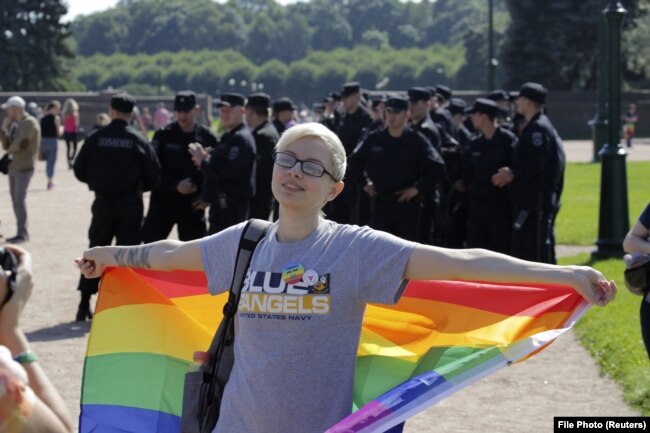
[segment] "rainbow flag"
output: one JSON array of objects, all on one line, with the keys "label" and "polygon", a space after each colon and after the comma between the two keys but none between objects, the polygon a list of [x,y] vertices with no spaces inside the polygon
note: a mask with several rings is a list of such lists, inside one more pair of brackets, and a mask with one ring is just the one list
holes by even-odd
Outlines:
[{"label": "rainbow flag", "polygon": [[[501,368],[526,359],[541,350],[569,328],[589,308],[585,300],[570,288],[557,286],[499,285],[472,282],[414,281],[409,284],[400,302],[394,306],[370,305],[367,309],[358,350],[354,390],[354,413],[331,428],[326,433],[382,432],[451,394]],[[184,374],[195,350],[206,350],[219,321],[226,295],[212,296],[207,293],[205,276],[198,272],[158,272],[120,268],[109,270],[103,277],[85,359],[81,401],[80,432],[175,432],[179,431]]]}]

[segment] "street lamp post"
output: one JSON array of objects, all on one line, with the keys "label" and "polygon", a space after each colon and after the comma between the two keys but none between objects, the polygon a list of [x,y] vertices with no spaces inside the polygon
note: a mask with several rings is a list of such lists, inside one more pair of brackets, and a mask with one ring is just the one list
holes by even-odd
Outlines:
[{"label": "street lamp post", "polygon": [[626,152],[620,145],[621,117],[621,66],[620,55],[621,27],[624,16],[627,12],[620,2],[610,1],[603,11],[607,22],[607,29],[609,68],[608,80],[609,94],[608,99],[609,103],[608,130],[607,142],[599,153],[602,162],[601,167],[601,183],[599,229],[599,237],[596,243],[597,249],[593,255],[600,257],[622,256],[623,252],[622,242],[629,228],[629,221],[626,176]]},{"label": "street lamp post", "polygon": [[487,67],[488,77],[488,91],[491,91],[495,89],[495,71],[497,63],[494,54],[494,47],[493,4],[493,0],[488,0],[489,26],[488,51],[488,63]]},{"label": "street lamp post", "polygon": [[[589,122],[592,127],[593,147],[592,161],[596,163],[599,159],[598,153],[603,147],[607,140],[607,100],[608,96],[607,91],[608,79],[607,28],[604,14],[599,21],[598,32],[598,77],[597,84],[598,98],[597,111],[595,117]],[[601,0],[601,10],[605,9],[609,0]]]}]

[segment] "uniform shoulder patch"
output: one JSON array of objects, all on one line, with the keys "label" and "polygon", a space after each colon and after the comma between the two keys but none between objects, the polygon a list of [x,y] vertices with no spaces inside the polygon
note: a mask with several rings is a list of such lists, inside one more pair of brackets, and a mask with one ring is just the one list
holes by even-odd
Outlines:
[{"label": "uniform shoulder patch", "polygon": [[534,146],[538,146],[538,147],[542,145],[544,141],[543,136],[544,135],[540,132],[534,132],[532,135],[532,142]]}]

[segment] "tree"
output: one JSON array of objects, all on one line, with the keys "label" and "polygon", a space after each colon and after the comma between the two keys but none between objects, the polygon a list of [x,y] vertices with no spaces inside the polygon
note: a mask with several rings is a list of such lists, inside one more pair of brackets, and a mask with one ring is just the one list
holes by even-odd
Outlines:
[{"label": "tree", "polygon": [[62,90],[61,79],[66,73],[63,64],[64,58],[72,58],[73,54],[64,41],[69,35],[68,25],[61,23],[61,17],[67,13],[67,9],[61,0],[23,0],[21,1],[5,1],[0,11],[0,67],[0,89],[16,91]]},{"label": "tree", "polygon": [[286,64],[278,60],[271,60],[271,61],[264,63],[259,69],[258,73],[255,78],[257,83],[263,84],[263,92],[268,93],[271,97],[276,98],[283,96],[285,93],[285,80],[289,73],[289,69]]},{"label": "tree", "polygon": [[567,2],[563,0],[550,0],[543,2],[532,0],[506,0],[513,22],[507,31],[500,57],[506,76],[506,87],[517,88],[525,81],[534,81],[542,83],[551,89],[562,90],[586,90],[595,85],[594,75],[597,49],[597,32],[602,9],[600,0],[585,0],[581,2]]}]

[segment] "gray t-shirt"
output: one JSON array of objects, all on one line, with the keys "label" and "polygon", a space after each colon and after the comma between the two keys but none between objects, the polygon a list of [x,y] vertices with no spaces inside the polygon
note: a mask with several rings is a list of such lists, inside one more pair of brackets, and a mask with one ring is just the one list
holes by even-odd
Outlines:
[{"label": "gray t-shirt", "polygon": [[[265,239],[257,246],[243,288],[235,322],[235,364],[229,381],[225,389],[220,418],[214,433],[322,433],[351,412],[354,374],[357,349],[366,303],[395,304],[407,283],[402,276],[415,244],[380,231],[322,220],[314,231],[303,240],[287,243],[279,242],[276,237],[277,223],[272,225]],[[204,239],[201,243],[201,254],[210,292],[214,294],[229,290],[238,243],[245,224],[240,224]]]}]

